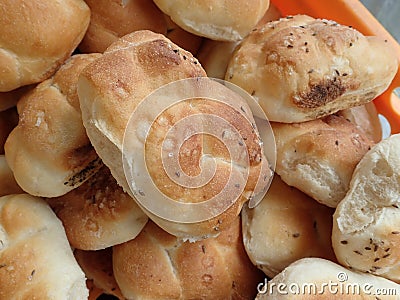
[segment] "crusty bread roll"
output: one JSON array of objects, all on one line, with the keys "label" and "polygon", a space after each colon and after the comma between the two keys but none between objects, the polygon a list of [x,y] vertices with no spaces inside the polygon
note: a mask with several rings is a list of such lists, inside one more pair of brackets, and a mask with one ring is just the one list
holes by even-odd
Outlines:
[{"label": "crusty bread roll", "polygon": [[[245,189],[224,213],[206,220],[197,222],[177,222],[160,217],[146,209],[146,213],[160,226],[170,233],[185,238],[196,239],[215,234],[228,227],[240,212],[243,203],[247,201],[254,189],[259,177],[268,179],[270,174],[258,135],[254,128],[249,108],[243,99],[231,92],[227,94],[231,95],[232,107],[218,102],[201,99],[180,102],[164,110],[161,106],[154,105],[150,109],[162,114],[151,120],[149,115],[139,116],[139,125],[153,124],[147,133],[139,128],[137,134],[129,135],[131,142],[140,145],[145,149],[146,165],[140,172],[148,172],[153,180],[144,184],[152,186],[153,182],[162,194],[167,196],[175,202],[196,203],[206,201],[225,189],[227,179],[243,181],[241,162],[237,160],[232,165],[228,163],[231,159],[223,144],[215,138],[201,132],[176,149],[180,158],[180,166],[185,174],[194,177],[200,169],[199,161],[205,150],[210,158],[207,162],[216,161],[216,172],[209,183],[199,188],[189,188],[183,184],[179,185],[168,176],[160,153],[160,148],[167,136],[169,129],[179,122],[196,114],[201,116],[212,115],[225,120],[240,131],[247,141],[235,143],[238,147],[234,150],[242,154],[249,149],[250,157],[250,176],[248,182],[242,185]],[[81,74],[78,87],[83,119],[88,135],[97,152],[118,182],[132,196],[145,197],[134,180],[131,190],[125,175],[122,158],[124,134],[130,117],[144,98],[161,86],[180,79],[197,78],[197,82],[206,74],[195,58],[188,52],[180,48],[161,35],[146,31],[138,31],[124,37],[109,47],[102,57],[87,67]],[[174,100],[187,95],[185,90],[173,90]],[[235,192],[238,188],[229,188],[224,191]],[[175,173],[174,177],[179,178],[181,173]],[[173,136],[172,143],[180,137]],[[226,135],[227,140],[231,136],[230,131]],[[124,157],[131,155],[124,152]],[[177,210],[172,214],[180,214]]]},{"label": "crusty bread roll", "polygon": [[352,177],[349,190],[345,197],[339,204],[334,215],[332,241],[335,253],[339,262],[348,267],[365,272],[379,275],[400,282],[400,250],[399,246],[400,230],[400,214],[399,210],[400,204],[400,135],[396,134],[382,141],[373,147],[362,159],[357,166]]},{"label": "crusty bread roll", "polygon": [[360,130],[364,132],[369,139],[377,143],[382,140],[382,126],[375,106],[373,102],[366,103],[367,104],[350,108],[337,112],[336,114],[345,118],[356,125]]},{"label": "crusty bread roll", "polygon": [[22,86],[43,81],[51,76],[56,70],[71,54],[81,41],[89,24],[90,16],[90,10],[83,0],[63,0],[57,1],[37,0],[33,1],[19,0],[3,0],[0,5],[2,18],[0,20],[0,66],[1,72],[0,92],[10,91]]},{"label": "crusty bread roll", "polygon": [[152,1],[144,0],[85,0],[86,4],[90,7],[91,12],[90,23],[85,35],[78,49],[85,53],[98,52],[102,53],[110,45],[119,38],[134,31],[145,29],[164,34],[167,34],[167,25],[164,19],[164,15]]},{"label": "crusty bread roll", "polygon": [[279,176],[275,175],[269,190],[260,203],[255,207],[251,209],[246,206],[242,209],[242,222],[243,238],[246,251],[251,261],[269,277],[273,277],[293,262],[304,257],[318,257],[335,260],[335,256],[331,244],[332,222],[333,209],[318,203],[298,190],[285,184]]},{"label": "crusty bread roll", "polygon": [[16,109],[14,108],[10,108],[4,111],[0,111],[0,154],[4,154],[4,145],[8,136],[12,130],[18,123],[18,114]]},{"label": "crusty bread roll", "polygon": [[113,261],[114,275],[124,296],[128,299],[217,299],[253,299],[257,293],[256,286],[263,278],[262,272],[252,265],[247,256],[243,246],[239,218],[237,218],[229,229],[223,232],[216,238],[210,238],[193,243],[183,242],[163,231],[152,222],[149,222],[137,238],[129,242],[113,247]]},{"label": "crusty bread roll", "polygon": [[357,164],[373,144],[356,125],[339,116],[332,115],[324,118],[306,122],[289,124],[272,122],[272,128],[275,136],[277,151],[277,158],[276,173],[280,175],[284,182],[299,189],[319,202],[331,207],[336,207],[339,201],[343,199],[348,189],[352,174]]},{"label": "crusty bread roll", "polygon": [[6,142],[5,147],[6,159],[19,185],[28,193],[35,196],[54,197],[62,195],[79,186],[101,167],[101,162],[91,145],[83,126],[76,86],[80,71],[88,64],[98,58],[100,54],[75,55],[63,65],[53,77],[39,84],[32,91],[21,98],[18,104],[19,120],[18,126],[13,129]]},{"label": "crusty bread roll", "polygon": [[317,258],[303,258],[293,263],[267,283],[259,286],[260,292],[255,300],[272,299],[316,299],[340,299],[357,300],[398,299],[398,291],[400,286],[394,282],[380,277],[369,274],[364,274],[349,270],[328,260]]},{"label": "crusty bread roll", "polygon": [[0,155],[0,196],[4,196],[6,195],[23,193],[23,191],[18,185],[11,170],[8,165],[4,155]]},{"label": "crusty bread roll", "polygon": [[233,1],[197,0],[188,2],[184,0],[154,0],[155,4],[177,24],[184,29],[194,34],[209,38],[214,40],[231,41],[240,40],[249,33],[265,13],[269,6],[269,0]]},{"label": "crusty bread roll", "polygon": [[125,299],[122,294],[114,277],[113,271],[112,254],[112,248],[108,248],[101,250],[95,251],[91,251],[75,250],[74,255],[77,261],[86,275],[88,280],[92,280],[95,287],[100,289],[102,293],[109,295],[113,295],[119,299]]},{"label": "crusty bread roll", "polygon": [[366,37],[354,29],[340,25],[332,21],[318,20],[302,15],[268,23],[249,34],[236,49],[230,61],[225,79],[240,86],[255,97],[263,108],[270,121],[283,122],[300,122],[314,119],[331,114],[343,109],[367,103],[386,90],[397,71],[398,63],[395,53],[388,44],[376,37]]},{"label": "crusty bread roll", "polygon": [[48,199],[48,202],[57,215],[61,220],[65,228],[68,239],[72,247],[85,250],[96,250],[101,249],[125,242],[136,237],[143,228],[148,220],[147,216],[130,196],[123,192],[122,188],[118,186],[107,167],[103,166],[99,171],[79,187],[60,197]]},{"label": "crusty bread roll", "polygon": [[0,197],[0,299],[87,299],[88,293],[85,283],[85,276],[75,259],[72,252],[61,223],[44,200],[25,194]]}]

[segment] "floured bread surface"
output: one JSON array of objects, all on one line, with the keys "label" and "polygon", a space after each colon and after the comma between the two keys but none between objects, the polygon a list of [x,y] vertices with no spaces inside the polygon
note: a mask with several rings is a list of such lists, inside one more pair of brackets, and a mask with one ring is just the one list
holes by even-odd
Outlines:
[{"label": "floured bread surface", "polygon": [[320,257],[335,261],[335,256],[331,245],[332,217],[334,210],[318,203],[298,190],[285,184],[276,174],[270,188],[262,201],[255,207],[251,209],[244,205],[242,212],[242,226],[244,243],[247,254],[253,263],[264,272],[267,276],[272,277],[297,260],[304,257]]},{"label": "floured bread surface", "polygon": [[367,103],[385,91],[397,72],[398,64],[395,53],[387,43],[377,37],[366,37],[354,29],[336,23],[332,21],[314,19],[303,14],[268,23],[249,34],[237,48],[229,63],[225,79],[240,86],[255,97],[263,108],[270,121],[283,122],[301,122],[322,117],[343,109]]},{"label": "floured bread surface", "polygon": [[82,121],[76,86],[79,74],[84,67],[101,55],[99,54],[75,55],[61,67],[53,77],[41,83],[21,99],[18,104],[19,122],[7,138],[5,147],[6,159],[19,185],[28,193],[36,196],[55,197],[62,195],[79,186],[96,171],[102,164],[91,144],[86,134]]},{"label": "floured bread surface", "polygon": [[400,238],[400,142],[400,135],[396,134],[382,141],[373,147],[362,159],[355,169],[350,185],[350,189],[338,206],[334,215],[334,222],[332,238],[334,250],[339,262],[344,265],[363,272],[379,275],[400,283],[400,252],[399,248]]},{"label": "floured bread surface", "polygon": [[155,4],[165,13],[171,17],[174,22],[184,29],[195,34],[216,40],[231,41],[240,40],[250,32],[268,9],[269,5],[269,0],[252,0],[248,1],[238,0],[225,1],[205,0],[188,1],[182,0],[154,0]]},{"label": "floured bread surface", "polygon": [[299,189],[319,202],[334,208],[345,196],[348,190],[352,174],[357,164],[374,143],[355,125],[342,117],[332,115],[324,118],[306,122],[289,124],[285,123],[271,123],[275,137],[277,148],[277,160],[276,173],[280,175],[284,182]]},{"label": "floured bread surface", "polygon": [[[160,226],[170,233],[188,239],[197,239],[217,234],[231,223],[237,217],[244,202],[248,200],[257,183],[258,177],[269,179],[270,171],[266,160],[250,109],[243,99],[231,92],[232,105],[228,106],[216,101],[196,98],[174,104],[165,109],[159,104],[148,109],[153,110],[161,109],[158,116],[153,120],[147,112],[137,120],[139,128],[133,135],[133,141],[144,146],[147,167],[140,172],[149,172],[154,183],[161,192],[176,201],[188,203],[201,202],[211,198],[224,189],[230,171],[234,180],[242,180],[242,167],[238,160],[229,164],[229,154],[222,142],[212,136],[200,133],[192,136],[183,145],[178,145],[179,136],[173,136],[170,140],[166,138],[170,129],[180,121],[197,114],[206,124],[208,115],[217,116],[225,120],[240,132],[247,142],[236,142],[235,155],[250,153],[250,180],[242,185],[245,189],[225,213],[207,220],[194,223],[183,223],[166,220],[146,210],[147,214]],[[82,111],[83,120],[89,137],[97,152],[118,182],[127,192],[141,194],[136,185],[131,190],[126,179],[122,162],[123,138],[130,117],[143,99],[163,85],[181,79],[205,77],[206,74],[196,59],[188,52],[180,48],[161,35],[146,31],[138,31],[122,38],[108,48],[104,55],[86,68],[80,76],[78,89]],[[172,151],[178,151],[180,165],[185,173],[193,177],[198,174],[200,167],[200,159],[204,153],[209,155],[204,160],[216,161],[216,172],[209,184],[202,187],[190,189],[178,184],[167,175],[160,153],[160,148],[167,139],[166,147],[170,147]],[[184,99],[186,90],[176,90],[176,99]],[[189,124],[187,130],[198,130],[195,124]],[[225,131],[220,138],[229,138],[229,132]],[[153,124],[147,132],[143,129],[147,124]],[[175,172],[175,177],[182,175]]]},{"label": "floured bread surface", "polygon": [[90,10],[83,0],[65,0],[57,1],[37,0],[33,1],[19,0],[5,0],[0,3],[0,45],[0,67],[2,71],[0,83],[0,92],[5,92],[13,90],[21,86],[40,82],[50,77],[63,63],[71,54],[81,41],[89,24],[90,16]]},{"label": "floured bread surface", "polygon": [[262,289],[255,300],[274,299],[298,299],[304,300],[333,299],[364,300],[369,299],[374,300],[378,299],[393,300],[398,299],[397,291],[399,290],[400,286],[394,282],[381,277],[370,274],[363,274],[346,268],[331,261],[319,258],[303,258],[291,264],[266,284],[259,288]]},{"label": "floured bread surface", "polygon": [[253,299],[256,294],[256,287],[263,277],[262,272],[252,265],[245,253],[242,241],[239,217],[228,230],[222,232],[217,238],[211,238],[193,243],[180,241],[175,237],[165,232],[150,221],[139,236],[132,241],[113,247],[113,259],[114,275],[124,296],[128,299],[244,299]]},{"label": "floured bread surface", "polygon": [[124,192],[122,188],[115,181],[107,167],[103,166],[99,171],[79,187],[60,197],[48,199],[48,202],[62,222],[65,228],[68,239],[72,247],[79,249],[90,250],[95,250],[102,249],[125,242],[136,237],[145,225],[148,219],[147,216],[130,196]]},{"label": "floured bread surface", "polygon": [[85,283],[85,276],[75,259],[72,252],[61,223],[44,200],[25,194],[0,197],[0,299],[67,299],[71,300],[82,299],[87,299],[88,293]]}]

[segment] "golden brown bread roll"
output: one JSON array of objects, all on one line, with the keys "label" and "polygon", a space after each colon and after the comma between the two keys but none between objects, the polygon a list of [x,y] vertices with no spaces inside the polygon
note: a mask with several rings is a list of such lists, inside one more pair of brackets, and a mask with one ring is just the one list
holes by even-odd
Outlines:
[{"label": "golden brown bread roll", "polygon": [[39,84],[32,91],[21,98],[18,104],[19,118],[18,126],[10,133],[5,146],[6,159],[19,185],[28,193],[36,196],[53,197],[62,195],[77,187],[99,169],[101,162],[91,145],[83,126],[76,86],[80,71],[88,64],[98,58],[100,54],[75,55],[63,65],[53,77]]},{"label": "golden brown bread roll", "polygon": [[72,252],[61,223],[44,200],[25,194],[0,197],[0,299],[87,299],[88,293],[85,283],[85,276],[75,259]]},{"label": "golden brown bread roll", "polygon": [[101,249],[125,242],[136,237],[143,228],[148,220],[147,216],[130,196],[124,192],[120,186],[115,181],[107,167],[103,166],[100,170],[79,187],[60,197],[48,199],[48,202],[57,215],[61,220],[65,228],[68,239],[72,247],[85,250],[96,250]]},{"label": "golden brown bread roll", "polygon": [[167,34],[167,24],[163,17],[164,15],[152,1],[144,0],[85,0],[86,4],[90,7],[91,12],[90,23],[85,35],[79,46],[80,50],[85,53],[98,52],[102,53],[110,45],[119,38],[134,31],[145,29],[164,34]]},{"label": "golden brown bread roll", "polygon": [[241,0],[229,1],[201,0],[187,2],[183,0],[154,0],[155,4],[177,24],[184,29],[194,34],[209,38],[215,40],[231,41],[240,40],[249,33],[265,13],[269,6],[269,0],[257,0],[245,1]]},{"label": "golden brown bread roll", "polygon": [[4,196],[6,195],[23,193],[23,191],[18,185],[11,170],[8,165],[4,155],[0,155],[0,196]]},{"label": "golden brown bread roll", "polygon": [[[270,174],[260,141],[249,108],[243,99],[225,90],[225,96],[229,95],[232,101],[231,107],[215,101],[207,101],[203,98],[180,102],[163,111],[162,102],[152,106],[130,124],[136,124],[140,128],[127,130],[128,122],[132,114],[140,108],[139,103],[149,94],[165,84],[181,79],[194,78],[192,82],[202,84],[206,80],[204,71],[195,58],[188,52],[175,45],[164,36],[147,31],[138,31],[124,37],[109,47],[102,57],[87,67],[80,76],[78,87],[83,119],[88,135],[97,152],[118,182],[127,192],[136,197],[147,197],[141,188],[151,188],[154,183],[161,193],[171,198],[172,202],[199,203],[221,194],[220,191],[235,192],[243,187],[245,192],[238,192],[238,198],[225,197],[224,202],[234,200],[223,214],[194,222],[183,222],[161,217],[148,209],[144,210],[157,224],[170,233],[184,238],[195,239],[217,234],[226,227],[237,217],[244,202],[248,200],[256,186],[259,177],[268,180]],[[180,120],[190,119],[193,115],[200,116],[206,125],[208,121],[205,116],[216,115],[231,125],[228,131],[222,132],[225,127],[221,127],[221,138],[232,141],[236,147],[234,157],[239,158],[231,164],[229,154],[223,143],[212,136],[201,134],[193,135],[180,147],[174,147],[173,143],[178,143],[181,132],[168,139],[169,128],[178,127]],[[145,149],[146,167],[141,168],[140,174],[148,172],[152,178],[140,188],[136,180],[127,179],[121,157],[130,157],[135,151],[123,152],[123,141],[125,130],[133,135],[125,138],[127,150],[136,145]],[[204,187],[190,188],[183,184],[179,185],[174,180],[185,177],[195,177],[200,170],[200,159],[203,154],[208,154],[201,163],[216,163],[216,173]],[[161,144],[164,149],[177,150],[182,172],[174,171],[173,180],[167,173],[167,168],[160,154]],[[249,179],[245,183],[240,158],[246,155],[247,151],[251,153]],[[173,89],[173,100],[178,99],[188,91],[184,89]],[[243,135],[247,142],[234,140],[233,127]],[[188,125],[185,130],[196,130],[198,123]],[[229,177],[236,187],[230,186],[225,189]],[[127,169],[132,170],[132,161],[127,159]],[[174,217],[187,214],[173,210]],[[191,91],[201,90],[201,86],[187,88]],[[153,120],[150,113],[162,113]],[[143,129],[148,124],[153,124],[149,130]],[[212,212],[219,207],[210,206]],[[155,203],[156,199],[151,198],[151,202]],[[165,208],[161,204],[156,207]],[[179,165],[173,163],[172,167]]]},{"label": "golden brown bread roll", "polygon": [[336,207],[340,200],[344,198],[348,189],[352,174],[357,164],[374,143],[368,139],[364,133],[353,124],[342,117],[332,115],[324,118],[306,122],[289,124],[285,123],[271,123],[275,137],[277,149],[277,158],[276,173],[280,175],[284,182],[299,189],[319,202],[331,207]]},{"label": "golden brown bread roll", "polygon": [[0,111],[0,154],[4,154],[4,145],[8,136],[12,130],[18,123],[18,114],[16,108],[10,108],[4,111]]},{"label": "golden brown bread roll", "polygon": [[124,296],[129,299],[253,299],[257,292],[256,286],[263,278],[263,274],[250,263],[243,246],[239,218],[237,218],[229,229],[223,232],[216,238],[211,238],[192,243],[183,242],[163,231],[152,222],[149,222],[139,236],[132,241],[113,247],[113,261],[114,275]]},{"label": "golden brown bread roll", "polygon": [[336,23],[332,21],[318,20],[303,15],[299,15],[268,23],[249,34],[236,49],[229,63],[225,79],[240,86],[255,97],[263,108],[270,121],[283,122],[301,122],[314,119],[331,114],[343,109],[367,103],[386,90],[397,71],[398,62],[394,52],[388,44],[376,37],[366,37],[354,29]]},{"label": "golden brown bread roll", "polygon": [[270,188],[264,198],[257,206],[251,209],[246,206],[242,209],[242,218],[243,238],[246,251],[253,264],[262,270],[267,276],[272,277],[280,272],[290,264],[303,257],[320,257],[335,261],[335,256],[331,245],[332,217],[334,210],[316,202],[298,190],[285,184],[278,175],[275,175]]},{"label": "golden brown bread roll", "polygon": [[10,91],[22,86],[43,81],[51,76],[56,70],[71,54],[81,41],[89,24],[90,10],[83,0],[67,0],[57,1],[37,0],[33,1],[19,0],[3,0],[0,5],[1,16],[0,23],[0,68],[2,72],[0,84],[0,92]]},{"label": "golden brown bread roll", "polygon": [[114,277],[113,271],[112,256],[112,248],[109,248],[101,250],[95,251],[91,251],[75,250],[74,255],[77,261],[85,273],[88,280],[92,280],[92,284],[101,291],[100,294],[103,293],[108,295],[112,295],[120,299],[125,299],[122,294]]},{"label": "golden brown bread roll", "polygon": [[267,283],[259,286],[260,292],[255,300],[274,299],[282,300],[280,299],[325,300],[337,299],[356,300],[398,299],[398,293],[400,286],[394,282],[380,277],[369,274],[364,274],[350,270],[328,260],[317,258],[303,258],[293,263]]},{"label": "golden brown bread roll", "polygon": [[356,125],[360,130],[364,132],[369,139],[377,143],[382,140],[382,127],[381,123],[379,119],[378,113],[373,102],[366,103],[367,104],[350,108],[337,112],[336,114],[343,117]]},{"label": "golden brown bread roll", "polygon": [[339,204],[334,215],[332,241],[335,253],[339,262],[345,266],[360,271],[375,274],[400,283],[400,250],[399,245],[400,229],[400,134],[395,134],[377,144],[364,156],[357,166],[352,177],[349,190],[345,197]]}]

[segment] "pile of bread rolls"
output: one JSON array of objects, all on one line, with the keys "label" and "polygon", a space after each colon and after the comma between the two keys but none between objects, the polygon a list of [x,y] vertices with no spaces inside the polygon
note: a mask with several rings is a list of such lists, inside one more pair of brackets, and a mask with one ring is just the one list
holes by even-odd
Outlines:
[{"label": "pile of bread rolls", "polygon": [[[400,291],[400,136],[395,134],[384,139],[377,112],[372,101],[387,89],[398,69],[398,60],[387,43],[377,37],[367,37],[351,27],[305,15],[283,16],[270,1],[92,0],[4,0],[0,5],[0,299],[222,299],[314,299],[317,295],[295,294],[270,287],[314,284],[319,292],[326,282],[373,285],[374,290]],[[221,212],[195,222],[183,222],[161,217],[139,200],[146,196],[139,184],[127,175],[126,162],[130,146],[141,146],[146,166],[128,165],[138,174],[147,172],[157,190],[174,202],[194,206],[220,196],[229,206]],[[134,114],[155,91],[175,82],[211,82],[211,78],[223,79],[238,86],[257,102],[269,120],[276,145],[264,145],[249,103],[233,91],[226,92],[229,104],[202,96],[185,97],[187,90],[176,90],[172,95],[184,99],[169,106],[158,102],[138,116]],[[194,187],[181,183],[203,175],[213,168],[209,180]],[[364,290],[356,295],[339,294],[339,298],[384,299]],[[248,202],[272,184],[257,207],[249,208]],[[210,121],[211,116],[229,123],[230,132]],[[269,157],[265,147],[276,147],[276,157]],[[181,128],[182,121],[191,118],[198,120]],[[333,297],[331,290],[324,289],[320,296]],[[219,134],[208,134],[202,127],[215,129]],[[127,129],[132,122],[137,130],[132,133]],[[186,210],[172,212],[184,216]]]}]

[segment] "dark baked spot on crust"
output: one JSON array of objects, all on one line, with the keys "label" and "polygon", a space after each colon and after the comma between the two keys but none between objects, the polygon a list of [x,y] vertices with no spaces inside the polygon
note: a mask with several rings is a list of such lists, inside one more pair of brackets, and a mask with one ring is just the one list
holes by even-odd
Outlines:
[{"label": "dark baked spot on crust", "polygon": [[336,78],[323,81],[319,83],[310,85],[310,90],[302,92],[292,97],[293,103],[297,106],[301,108],[317,108],[326,104],[334,100],[342,95],[346,92],[346,86],[342,84],[342,82]]}]

